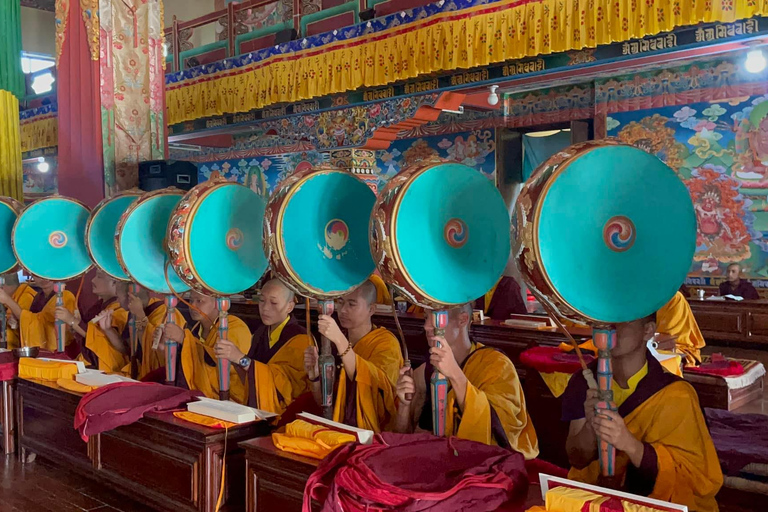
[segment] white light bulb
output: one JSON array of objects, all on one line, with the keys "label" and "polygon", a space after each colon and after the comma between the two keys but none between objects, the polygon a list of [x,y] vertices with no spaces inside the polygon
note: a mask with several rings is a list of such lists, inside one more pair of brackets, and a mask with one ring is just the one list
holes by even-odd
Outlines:
[{"label": "white light bulb", "polygon": [[492,106],[498,105],[499,101],[499,97],[496,91],[497,91],[498,87],[494,85],[490,87],[490,93],[487,99],[487,103]]},{"label": "white light bulb", "polygon": [[44,161],[40,163],[37,166],[38,171],[42,173],[46,173],[49,171],[50,167],[48,163]]},{"label": "white light bulb", "polygon": [[756,49],[748,52],[745,62],[745,68],[748,72],[753,73],[759,73],[763,71],[766,67],[766,59],[762,51],[763,50]]}]

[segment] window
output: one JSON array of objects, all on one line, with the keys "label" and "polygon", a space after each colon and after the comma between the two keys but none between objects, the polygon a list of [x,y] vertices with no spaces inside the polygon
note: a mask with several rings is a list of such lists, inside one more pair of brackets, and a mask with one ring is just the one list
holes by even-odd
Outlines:
[{"label": "window", "polygon": [[36,95],[40,95],[48,92],[52,90],[55,79],[52,72],[47,70],[55,66],[55,61],[53,57],[45,55],[22,52],[21,63],[22,70],[24,74],[31,75],[29,85]]}]

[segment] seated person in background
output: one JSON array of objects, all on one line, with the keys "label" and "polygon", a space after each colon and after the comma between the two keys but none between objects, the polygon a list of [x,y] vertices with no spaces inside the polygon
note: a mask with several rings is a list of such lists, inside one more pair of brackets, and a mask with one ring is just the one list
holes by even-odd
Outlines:
[{"label": "seated person in background", "polygon": [[[395,417],[395,386],[403,359],[399,343],[393,334],[383,327],[375,328],[370,321],[375,311],[376,297],[376,286],[369,280],[340,300],[337,307],[339,322],[346,331],[346,336],[331,316],[320,315],[318,322],[318,331],[333,343],[341,361],[341,371],[337,373],[333,420],[356,427],[380,432]],[[321,384],[318,363],[318,352],[316,346],[309,346],[305,352],[304,364],[316,402],[322,404]]]},{"label": "seated person in background", "polygon": [[759,295],[753,285],[747,281],[740,279],[741,267],[739,263],[732,263],[727,268],[727,280],[719,285],[719,296],[731,295],[741,297],[746,300],[755,300],[760,298]]},{"label": "seated person in background", "polygon": [[[718,510],[715,497],[723,481],[719,460],[702,414],[697,395],[692,386],[680,378],[665,371],[646,348],[646,342],[655,332],[655,314],[643,319],[617,325],[617,344],[612,353],[614,402],[619,412],[604,411],[596,412],[597,390],[590,390],[581,372],[573,375],[562,397],[563,420],[571,422],[566,447],[572,467],[568,477],[585,483],[608,487],[664,501],[685,505],[692,511],[711,512]],[[597,442],[598,436],[616,447],[615,477],[605,478],[600,476]],[[589,365],[594,372],[598,366],[596,361]]]},{"label": "seated person in background", "polygon": [[0,303],[6,307],[6,332],[1,334],[6,338],[8,350],[21,347],[18,320],[21,316],[21,312],[25,310],[29,310],[36,296],[37,292],[31,287],[25,283],[20,284],[17,272],[4,275],[4,283],[0,288]]},{"label": "seated person in background", "polygon": [[[74,295],[66,289],[63,294],[64,307],[56,308],[56,296],[54,292],[54,282],[35,277],[35,284],[40,288],[28,309],[22,309],[18,303],[10,302],[6,304],[15,318],[18,318],[20,342],[22,346],[37,346],[44,350],[51,351],[56,351],[58,347],[55,323],[56,312],[60,309],[67,312],[71,316],[77,307]],[[70,333],[72,329],[68,329],[66,345],[72,341]],[[76,346],[75,342],[69,346]]]},{"label": "seated person in background", "polygon": [[487,293],[476,301],[475,305],[475,309],[481,309],[486,316],[495,320],[503,321],[509,318],[513,314],[527,314],[527,308],[522,296],[522,291],[520,286],[516,280],[510,276],[504,275],[496,285]]},{"label": "seated person in background", "polygon": [[266,411],[281,414],[299,396],[307,391],[308,385],[303,363],[304,350],[310,345],[310,339],[306,332],[291,315],[295,304],[295,294],[277,279],[271,279],[264,284],[258,299],[259,312],[262,323],[255,331],[248,344],[235,347],[231,341],[220,340],[216,347],[216,357],[226,358],[233,362],[240,377],[238,380],[247,384],[247,405]]},{"label": "seated person in background", "polygon": [[378,304],[393,305],[392,297],[390,295],[389,290],[386,284],[377,272],[375,272],[369,277],[369,281],[375,286],[377,296],[376,297],[376,303]]},{"label": "seated person in background", "polygon": [[[219,324],[218,311],[216,298],[191,291],[189,314],[195,323],[190,327],[183,324],[165,323],[160,353],[165,354],[165,341],[170,340],[182,344],[177,362],[176,386],[199,391],[209,398],[218,399],[220,390],[216,346],[219,336],[218,330]],[[230,314],[228,318],[228,343],[241,350],[247,350],[251,335],[247,325],[239,318]],[[243,405],[246,401],[246,389],[244,384],[238,377],[233,364],[230,368],[230,399]]]},{"label": "seated person in background", "polygon": [[682,293],[678,291],[667,304],[656,313],[656,331],[661,334],[665,334],[676,337],[676,349],[685,359],[686,365],[695,365],[701,363],[701,357],[700,350],[705,346],[705,342],[689,304]]},{"label": "seated person in background", "polygon": [[[138,286],[136,295],[131,292],[131,283],[121,282],[117,286],[117,296],[120,306],[129,312],[128,322],[133,317],[136,322],[136,347],[137,377],[140,381],[153,372],[158,372],[165,367],[165,352],[159,347],[160,337],[155,335],[158,328],[162,329],[166,322],[167,310],[164,301],[156,298],[151,298],[148,289]],[[184,325],[185,321],[182,314],[176,309],[175,314],[175,321],[177,325]],[[130,376],[130,366],[126,366],[122,372]],[[123,338],[129,341],[127,329],[125,329]],[[164,376],[158,380],[164,380]]]},{"label": "seated person in background", "polygon": [[[68,308],[56,307],[55,317],[67,323],[72,329],[76,342],[71,344],[67,351],[69,356],[86,362],[98,369],[107,373],[119,373],[128,363],[129,348],[121,336],[127,322],[128,312],[120,307],[116,295],[118,281],[98,269],[92,280],[92,290],[99,300],[88,309],[82,317],[76,317]],[[92,321],[98,318],[97,323]]]},{"label": "seated person in background", "polygon": [[[426,314],[425,327],[430,347],[430,359],[428,363],[417,368],[410,377],[407,367],[401,369],[397,386],[398,404],[396,431],[410,434],[417,426],[424,430],[432,431],[432,408],[430,388],[430,380],[433,369],[439,370],[446,378],[450,384],[446,405],[446,435],[510,448],[523,454],[527,460],[538,456],[538,440],[531,420],[527,412],[524,394],[515,367],[508,357],[499,351],[470,341],[468,329],[472,314],[471,305],[466,305],[450,310],[444,338],[435,337],[432,314]],[[407,402],[405,395],[413,392],[413,399]],[[435,341],[442,343],[440,348],[436,347]]]}]

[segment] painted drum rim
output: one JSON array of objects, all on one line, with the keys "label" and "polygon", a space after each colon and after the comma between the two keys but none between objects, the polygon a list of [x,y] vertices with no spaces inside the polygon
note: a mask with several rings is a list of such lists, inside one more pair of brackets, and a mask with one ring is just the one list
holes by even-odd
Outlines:
[{"label": "painted drum rim", "polygon": [[[139,284],[143,287],[149,289],[138,281],[128,269],[122,257],[121,246],[123,229],[132,212],[133,212],[141,205],[150,200],[162,195],[174,195],[183,196],[186,191],[173,187],[169,187],[160,189],[142,194],[137,200],[135,200],[123,214],[117,224],[115,236],[115,248],[118,261],[121,267],[130,278],[134,282]],[[165,291],[150,290],[150,291],[167,295]],[[178,294],[186,292],[188,290],[173,290]],[[168,267],[172,267],[169,263]]]},{"label": "painted drum rim", "polygon": [[[49,277],[41,275],[32,271],[21,262],[17,253],[15,241],[15,235],[18,222],[24,212],[17,217],[14,223],[11,240],[14,254],[17,255],[17,260],[20,268],[30,275],[43,279],[59,282],[67,281],[78,278],[86,274],[94,265],[92,261],[84,270],[73,275],[63,278],[59,278],[53,279]],[[35,200],[26,207],[24,211],[30,210],[34,206],[45,201],[56,200],[63,200],[74,203],[82,207],[90,216],[90,209],[81,201],[74,198],[64,196],[57,194]]]},{"label": "painted drum rim", "polygon": [[[0,204],[5,207],[9,208],[16,215],[16,219],[23,211],[25,206],[21,202],[9,196],[0,196]],[[0,269],[0,275],[11,273],[17,271],[21,268],[13,248],[13,237],[12,235],[10,241],[11,251],[14,255],[15,263],[10,268],[4,269]],[[14,227],[15,225],[15,219],[14,221]]]},{"label": "painted drum rim", "polygon": [[[94,264],[98,269],[104,272],[114,279],[124,282],[131,282],[130,274],[128,278],[114,275],[101,266],[96,260],[92,251],[90,237],[92,225],[99,214],[107,204],[115,200],[129,196],[141,197],[143,193],[138,189],[130,189],[100,201],[92,211],[86,223],[85,240],[85,245],[89,255]],[[116,251],[116,255],[119,263],[120,257],[117,251],[117,247],[113,245]],[[123,268],[121,263],[121,268]]]}]

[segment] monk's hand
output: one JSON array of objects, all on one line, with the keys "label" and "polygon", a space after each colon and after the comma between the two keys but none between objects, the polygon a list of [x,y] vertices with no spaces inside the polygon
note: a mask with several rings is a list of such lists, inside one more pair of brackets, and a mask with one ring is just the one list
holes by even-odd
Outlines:
[{"label": "monk's hand", "polygon": [[137,296],[129,292],[128,297],[129,302],[128,304],[129,310],[136,320],[138,322],[142,321],[145,317],[144,308],[141,299]]},{"label": "monk's hand", "polygon": [[10,296],[1,288],[0,289],[0,303],[7,306],[12,300]]},{"label": "monk's hand", "polygon": [[166,323],[163,332],[162,342],[173,342],[181,344],[184,339],[184,330],[179,326],[175,324],[171,323]]},{"label": "monk's hand", "polygon": [[320,334],[328,339],[336,345],[337,349],[341,351],[346,350],[348,342],[346,337],[345,337],[336,321],[330,315],[320,315],[318,319],[318,330]]},{"label": "monk's hand", "polygon": [[313,345],[306,348],[304,354],[304,367],[308,377],[311,380],[316,380],[319,376],[319,366],[318,362],[319,360],[317,348]]},{"label": "monk's hand", "polygon": [[55,309],[55,319],[62,321],[71,326],[76,320],[74,315],[68,310],[62,306],[57,306]]},{"label": "monk's hand", "polygon": [[[404,366],[399,371],[399,378],[398,378],[396,390],[399,401],[403,404],[410,405],[415,392],[415,384],[410,366]],[[406,395],[410,396],[411,400],[406,400]]]},{"label": "monk's hand", "polygon": [[595,411],[596,406],[599,402],[598,394],[598,390],[594,389],[587,389],[587,397],[584,406],[585,416],[588,426],[592,427],[592,423],[595,417],[596,412]]},{"label": "monk's hand", "polygon": [[644,450],[644,446],[640,441],[636,439],[628,429],[622,417],[616,412],[605,409],[601,409],[596,413],[592,423],[593,429],[600,439],[613,445],[616,449],[625,453],[629,456],[635,466],[639,466]]},{"label": "monk's hand", "polygon": [[112,327],[112,318],[113,320],[112,310],[103,311],[98,321],[98,325],[102,331],[106,331]]},{"label": "monk's hand", "polygon": [[[461,373],[463,377],[463,373],[457,362],[450,346],[443,337],[431,337],[430,361],[433,366],[449,380],[453,381],[458,378]],[[440,347],[436,346],[439,342]]]},{"label": "monk's hand", "polygon": [[214,351],[217,358],[228,360],[234,363],[238,363],[245,356],[232,341],[223,339],[218,339],[214,347]]}]

